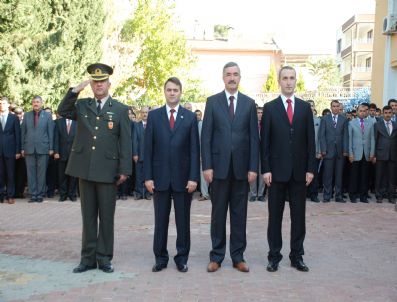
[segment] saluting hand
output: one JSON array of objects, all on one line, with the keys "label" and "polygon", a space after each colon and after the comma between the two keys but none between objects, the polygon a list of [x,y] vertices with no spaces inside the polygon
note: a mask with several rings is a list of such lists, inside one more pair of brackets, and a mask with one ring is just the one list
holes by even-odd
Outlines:
[{"label": "saluting hand", "polygon": [[86,80],[84,81],[72,89],[72,90],[74,93],[78,93],[82,91],[90,82],[90,80]]}]

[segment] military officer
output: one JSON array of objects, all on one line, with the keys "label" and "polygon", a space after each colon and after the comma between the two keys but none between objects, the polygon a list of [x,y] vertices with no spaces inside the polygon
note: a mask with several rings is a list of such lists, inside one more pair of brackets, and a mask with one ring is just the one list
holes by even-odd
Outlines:
[{"label": "military officer", "polygon": [[[77,129],[66,171],[66,174],[79,178],[82,218],[83,224],[81,258],[80,264],[72,272],[79,273],[99,267],[102,271],[109,273],[114,271],[111,261],[113,256],[114,230],[114,220],[117,186],[126,180],[127,176],[132,173],[131,127],[128,115],[128,107],[113,99],[109,94],[110,83],[109,77],[113,72],[112,68],[104,64],[97,63],[88,66],[87,70],[90,75],[90,79],[69,90],[57,109],[59,114],[63,117],[77,121]],[[90,84],[94,98],[83,98],[77,101],[79,93]]]}]

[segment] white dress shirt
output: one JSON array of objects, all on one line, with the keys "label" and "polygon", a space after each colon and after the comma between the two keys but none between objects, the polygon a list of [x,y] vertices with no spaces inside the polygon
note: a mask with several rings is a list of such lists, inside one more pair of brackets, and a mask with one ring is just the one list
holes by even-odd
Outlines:
[{"label": "white dress shirt", "polygon": [[283,102],[283,104],[285,108],[286,112],[287,111],[288,103],[286,102],[288,98],[289,99],[291,100],[291,103],[293,111],[294,113],[295,109],[294,111],[295,103],[295,98],[293,94],[291,97],[287,98],[286,96],[282,95],[280,95]]},{"label": "white dress shirt", "polygon": [[171,111],[170,113],[171,109],[174,109],[175,111],[173,117],[174,115],[174,120],[176,120],[177,115],[179,108],[180,105],[179,104],[174,108],[169,107],[167,103],[166,105],[166,109],[168,118],[170,121]]}]

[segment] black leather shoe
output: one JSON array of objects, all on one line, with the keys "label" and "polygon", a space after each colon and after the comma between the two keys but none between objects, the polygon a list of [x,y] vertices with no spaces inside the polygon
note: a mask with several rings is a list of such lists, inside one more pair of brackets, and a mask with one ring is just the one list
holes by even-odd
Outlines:
[{"label": "black leather shoe", "polygon": [[76,202],[77,200],[77,198],[75,197],[69,197],[69,198],[72,202]]},{"label": "black leather shoe", "polygon": [[96,269],[97,268],[96,264],[92,266],[87,265],[83,264],[79,264],[76,268],[73,269],[73,273],[80,273],[84,272],[88,270]]},{"label": "black leather shoe", "polygon": [[360,200],[360,202],[365,203],[369,203],[368,199],[366,198],[368,197],[361,197]]},{"label": "black leather shoe", "polygon": [[343,203],[346,203],[346,201],[342,198],[337,198],[336,197],[335,202]]},{"label": "black leather shoe", "polygon": [[257,200],[261,202],[264,202],[265,201],[265,197],[263,196],[259,196]]},{"label": "black leather shoe", "polygon": [[297,260],[295,261],[291,261],[291,266],[295,268],[300,271],[304,272],[308,272],[309,270],[309,269],[303,261],[304,260]]},{"label": "black leather shoe", "polygon": [[320,202],[319,198],[317,197],[319,196],[313,196],[309,199],[313,202],[317,202],[316,203]]},{"label": "black leather shoe", "polygon": [[99,267],[98,268],[104,272],[107,273],[113,273],[114,271],[114,269],[111,263],[106,263],[108,264],[99,265]]},{"label": "black leather shoe", "polygon": [[147,200],[151,200],[152,199],[150,195],[148,195],[144,198]]},{"label": "black leather shoe", "polygon": [[188,266],[185,264],[177,264],[177,268],[179,272],[183,272],[184,273],[188,271]]},{"label": "black leather shoe", "polygon": [[59,200],[59,202],[62,202],[67,200],[67,198],[65,197],[60,197]]},{"label": "black leather shoe", "polygon": [[279,263],[274,261],[269,261],[269,262],[266,269],[267,269],[267,271],[271,272],[275,272],[279,269],[278,268]]},{"label": "black leather shoe", "polygon": [[394,198],[390,198],[388,199],[389,203],[396,204],[396,199]]},{"label": "black leather shoe", "polygon": [[36,202],[38,203],[42,203],[43,202],[43,198],[37,198]]},{"label": "black leather shoe", "polygon": [[155,264],[152,268],[152,272],[158,272],[166,268],[167,266],[167,264],[162,264],[158,263],[160,264]]},{"label": "black leather shoe", "polygon": [[324,199],[323,202],[326,203],[330,202],[330,199]]}]

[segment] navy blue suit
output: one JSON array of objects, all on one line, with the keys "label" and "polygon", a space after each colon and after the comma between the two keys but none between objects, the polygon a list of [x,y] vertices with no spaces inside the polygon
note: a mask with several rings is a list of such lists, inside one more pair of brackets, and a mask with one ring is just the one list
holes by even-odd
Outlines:
[{"label": "navy blue suit", "polygon": [[60,118],[55,121],[54,144],[54,153],[59,155],[58,170],[59,192],[61,198],[68,198],[72,199],[76,198],[77,179],[72,176],[66,175],[65,172],[67,164],[72,147],[73,142],[76,132],[76,121],[71,120],[70,133],[67,132],[67,126],[65,118]]},{"label": "navy blue suit", "polygon": [[209,97],[206,104],[201,136],[202,164],[203,171],[213,169],[213,180],[211,184],[211,201],[212,205],[211,222],[211,231],[212,249],[210,253],[210,261],[220,263],[224,260],[226,245],[226,221],[228,208],[230,208],[230,223],[231,227],[230,244],[230,254],[234,264],[244,261],[244,252],[246,248],[246,228],[248,192],[249,188],[248,179],[248,172],[258,172],[259,160],[259,138],[256,108],[254,100],[238,91],[234,119],[230,117],[225,91]]},{"label": "navy blue suit", "polygon": [[[4,130],[0,123],[0,196],[1,200],[4,198],[3,193],[6,199],[15,197],[15,168],[16,154],[21,153],[21,133],[19,120],[17,116],[13,114],[9,113],[7,119]],[[5,186],[7,187],[6,192],[3,192]]]},{"label": "navy blue suit", "polygon": [[177,240],[176,244],[177,254],[174,258],[176,263],[182,265],[187,263],[190,247],[190,210],[192,194],[187,192],[186,188],[188,181],[198,182],[200,177],[199,140],[197,121],[195,114],[180,106],[175,121],[175,129],[171,130],[165,106],[149,112],[145,134],[144,167],[145,180],[153,180],[155,189],[154,196],[155,225],[153,251],[155,255],[157,264],[167,264],[169,259],[167,247],[168,228],[172,197],[174,201],[175,216],[177,231]]}]

